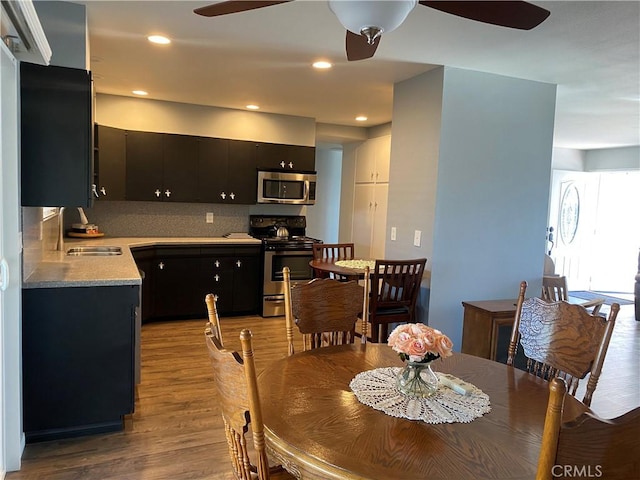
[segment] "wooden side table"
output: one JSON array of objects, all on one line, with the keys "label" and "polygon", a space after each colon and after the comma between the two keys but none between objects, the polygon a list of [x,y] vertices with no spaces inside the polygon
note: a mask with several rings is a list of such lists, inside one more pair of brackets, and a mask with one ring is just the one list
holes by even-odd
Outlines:
[{"label": "wooden side table", "polygon": [[462,302],[464,309],[464,318],[462,344],[461,352],[493,360],[506,361],[507,351],[516,308],[516,299],[505,299],[503,300],[469,301]]}]

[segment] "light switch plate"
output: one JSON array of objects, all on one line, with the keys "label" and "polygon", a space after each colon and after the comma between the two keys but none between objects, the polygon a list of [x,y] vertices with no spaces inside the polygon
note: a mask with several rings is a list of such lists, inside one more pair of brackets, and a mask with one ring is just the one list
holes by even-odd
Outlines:
[{"label": "light switch plate", "polygon": [[396,241],[396,227],[391,227],[391,230],[390,237],[392,241]]},{"label": "light switch plate", "polygon": [[210,223],[209,224],[213,223],[214,219],[213,216],[213,212],[207,212],[206,215],[206,223]]},{"label": "light switch plate", "polygon": [[414,246],[419,247],[420,247],[421,243],[421,231],[419,230],[415,230],[414,235],[414,243],[413,241]]}]

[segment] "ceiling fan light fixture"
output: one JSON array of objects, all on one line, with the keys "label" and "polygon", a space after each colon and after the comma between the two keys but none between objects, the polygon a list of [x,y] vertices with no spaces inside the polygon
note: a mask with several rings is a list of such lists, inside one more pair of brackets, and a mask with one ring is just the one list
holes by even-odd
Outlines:
[{"label": "ceiling fan light fixture", "polygon": [[344,27],[353,33],[366,36],[370,45],[384,32],[391,32],[401,25],[409,14],[417,4],[417,0],[375,0],[371,1],[359,0],[329,0],[329,7]]}]

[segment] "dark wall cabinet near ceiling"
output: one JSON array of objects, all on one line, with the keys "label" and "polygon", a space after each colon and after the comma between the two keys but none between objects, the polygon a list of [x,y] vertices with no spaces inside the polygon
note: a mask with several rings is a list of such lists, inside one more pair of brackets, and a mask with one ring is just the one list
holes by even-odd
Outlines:
[{"label": "dark wall cabinet near ceiling", "polygon": [[259,143],[248,141],[136,131],[127,131],[98,125],[96,154],[98,197],[104,200],[169,201],[235,204],[256,204],[257,168],[279,169],[315,170],[315,147]]},{"label": "dark wall cabinet near ceiling", "polygon": [[256,161],[258,169],[276,169],[306,171],[311,171],[315,170],[315,147],[310,147],[294,145],[286,145],[260,142],[256,144]]},{"label": "dark wall cabinet near ceiling", "polygon": [[44,66],[21,62],[20,67],[21,149],[21,198],[23,206],[92,206],[91,187],[93,177],[93,154],[92,85],[90,72],[85,70],[53,66]]}]

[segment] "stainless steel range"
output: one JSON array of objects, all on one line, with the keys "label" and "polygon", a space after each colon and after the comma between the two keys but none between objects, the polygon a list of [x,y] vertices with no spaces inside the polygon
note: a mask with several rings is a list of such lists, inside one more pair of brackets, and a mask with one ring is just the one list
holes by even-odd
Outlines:
[{"label": "stainless steel range", "polygon": [[262,240],[263,246],[263,288],[262,317],[268,317],[284,315],[284,287],[282,270],[286,265],[290,269],[292,283],[308,281],[313,278],[313,272],[308,263],[313,259],[312,247],[314,243],[322,241],[305,236],[306,230],[306,216],[277,216],[251,215],[249,233],[253,236]]}]

